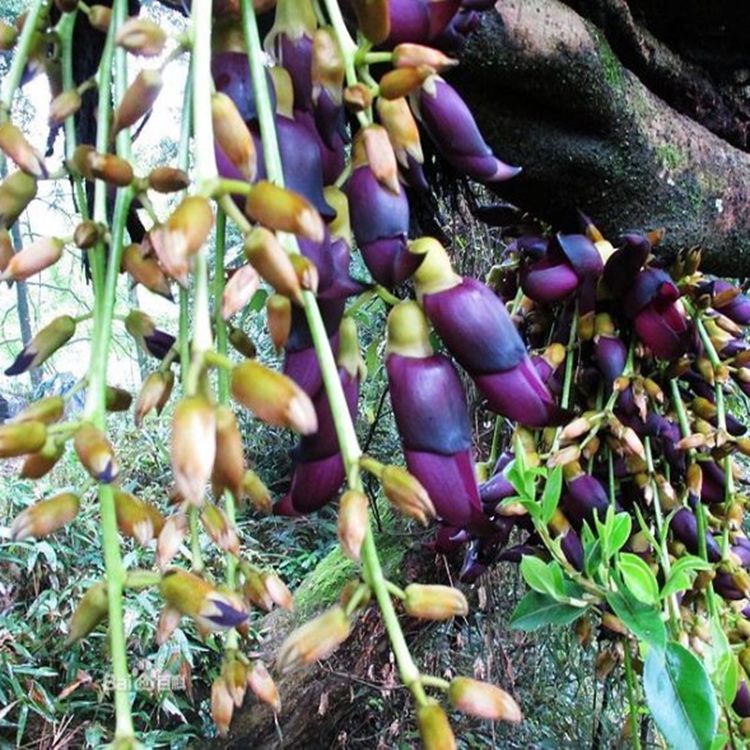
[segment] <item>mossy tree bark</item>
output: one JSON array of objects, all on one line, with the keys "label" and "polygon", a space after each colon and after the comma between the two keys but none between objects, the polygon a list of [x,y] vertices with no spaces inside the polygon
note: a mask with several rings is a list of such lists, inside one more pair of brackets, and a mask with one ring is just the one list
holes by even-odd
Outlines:
[{"label": "mossy tree bark", "polygon": [[[746,23],[732,26],[735,12],[727,3],[712,4],[708,15],[705,4],[614,0],[499,0],[463,49],[462,64],[450,78],[469,103],[491,147],[506,161],[524,166],[524,174],[498,188],[502,196],[557,226],[570,227],[575,207],[590,215],[605,233],[614,236],[628,229],[666,228],[665,250],[702,245],[708,270],[739,276],[750,275],[750,241],[748,125],[747,85],[737,83],[750,78]],[[668,18],[679,12],[681,32],[672,31]],[[722,25],[730,30],[723,36],[713,32]],[[663,42],[650,27],[668,34]],[[705,32],[698,42],[701,25]]]}]

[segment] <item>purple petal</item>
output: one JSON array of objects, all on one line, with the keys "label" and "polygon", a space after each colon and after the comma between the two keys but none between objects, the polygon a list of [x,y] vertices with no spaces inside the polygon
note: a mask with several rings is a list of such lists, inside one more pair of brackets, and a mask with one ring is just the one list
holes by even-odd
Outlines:
[{"label": "purple petal", "polygon": [[610,290],[617,296],[622,296],[634,282],[639,271],[647,259],[651,251],[651,245],[643,235],[633,233],[624,235],[622,239],[623,246],[610,256],[604,268],[604,279]]},{"label": "purple petal", "polygon": [[477,386],[486,399],[490,409],[510,419],[531,427],[542,427],[564,423],[570,416],[568,412],[557,406],[547,388],[540,378],[530,359],[526,356],[517,367],[507,371],[473,377]]},{"label": "purple petal", "polygon": [[624,310],[627,316],[632,319],[645,307],[657,300],[667,303],[676,301],[680,295],[679,291],[668,274],[660,268],[647,268],[637,274],[633,284],[626,294],[623,302]]},{"label": "purple petal", "polygon": [[409,472],[422,483],[434,505],[440,519],[447,524],[462,528],[477,524],[485,525],[486,519],[481,506],[474,470],[474,463],[469,449],[449,456],[408,449],[404,451]]},{"label": "purple petal", "polygon": [[[313,400],[318,422],[318,429],[314,434],[302,437],[299,443],[292,451],[292,457],[297,461],[311,461],[329,457],[339,452],[339,448],[334,421],[328,398],[324,387],[321,387]],[[343,369],[339,369],[339,376],[351,418],[356,421],[357,406],[359,394],[359,377],[353,377]]]},{"label": "purple petal", "polygon": [[558,252],[567,259],[572,267],[580,278],[587,276],[599,276],[603,270],[603,261],[595,245],[584,234],[566,234],[558,233],[550,247],[550,254],[554,256]]},{"label": "purple petal", "polygon": [[33,366],[35,357],[37,356],[37,352],[33,351],[30,345],[27,345],[16,357],[12,364],[7,368],[5,369],[4,374],[8,376],[23,374]]},{"label": "purple petal", "polygon": [[[307,127],[297,121],[281,115],[276,115],[276,127],[285,181],[287,187],[299,193],[310,201],[326,220],[334,219],[335,213],[333,209],[325,200],[323,192],[323,171],[320,151],[316,140]],[[258,179],[266,179],[265,160],[257,123],[252,123],[250,128],[255,141],[258,164]]]},{"label": "purple petal", "polygon": [[388,4],[390,24],[390,31],[388,39],[384,42],[383,47],[390,49],[399,44],[408,42],[422,44],[426,43],[429,38],[430,24],[426,0],[388,0]]},{"label": "purple petal", "polygon": [[480,181],[495,181],[512,177],[521,170],[516,167],[511,167],[497,160],[482,136],[471,112],[458,93],[442,79],[435,77],[428,82],[434,86],[434,95],[422,87],[417,96],[419,116],[426,131],[446,160],[459,170]]},{"label": "purple petal", "polygon": [[405,239],[409,229],[409,206],[407,196],[402,188],[397,196],[379,183],[369,167],[365,165],[354,170],[345,188],[349,201],[351,224],[357,244],[361,247],[366,244],[382,239],[400,237]]},{"label": "purple petal", "polygon": [[558,302],[566,297],[578,288],[580,281],[578,276],[570,265],[566,263],[556,263],[546,258],[528,267],[522,272],[521,279],[522,288],[525,294],[534,301],[544,304],[549,304]]},{"label": "purple petal", "polygon": [[457,361],[472,375],[501,372],[513,368],[526,357],[526,348],[502,302],[484,283],[467,277],[459,285],[443,291],[423,296],[423,306],[426,314],[438,334]]},{"label": "purple petal", "polygon": [[564,513],[574,527],[580,529],[584,522],[588,522],[590,526],[594,528],[594,519],[597,514],[602,522],[610,505],[608,494],[601,482],[594,477],[587,474],[583,474],[566,482],[566,491],[563,495],[561,502]]},{"label": "purple petal", "polygon": [[248,617],[247,613],[241,610],[236,609],[223,599],[217,598],[211,598],[211,602],[216,608],[220,610],[220,614],[207,616],[204,618],[221,627],[228,628],[235,627],[243,623]]},{"label": "purple petal", "polygon": [[386,287],[391,288],[401,283],[410,277],[422,262],[424,258],[409,252],[405,235],[399,235],[391,238],[383,238],[360,245],[360,251],[367,267],[375,281]]},{"label": "purple petal", "polygon": [[[674,534],[688,549],[693,554],[699,554],[698,524],[695,515],[687,508],[680,508],[674,515],[670,524],[670,528]],[[708,559],[712,562],[718,562],[722,557],[720,548],[713,536],[710,532],[706,532],[706,544]]]},{"label": "purple petal", "polygon": [[[225,52],[214,55],[211,62],[211,68],[214,81],[217,91],[225,94],[230,97],[237,107],[243,119],[248,122],[257,118],[257,112],[250,75],[248,57],[244,52]],[[266,72],[268,87],[272,100],[272,108],[276,110],[275,91],[270,75]]]},{"label": "purple petal", "polygon": [[623,341],[617,337],[605,335],[599,335],[595,341],[595,355],[598,366],[605,379],[607,386],[610,391],[616,378],[620,376],[624,370],[627,357],[627,348]]},{"label": "purple petal", "polygon": [[688,330],[686,320],[673,304],[663,310],[658,310],[655,304],[649,304],[638,313],[633,321],[636,332],[640,340],[649,347],[655,356],[662,359],[672,360],[677,358],[687,350],[688,340],[686,335]]},{"label": "purple petal", "polygon": [[750,717],[750,691],[745,680],[741,680],[738,686],[735,698],[732,704],[732,707],[739,716],[745,718]]},{"label": "purple petal", "polygon": [[398,431],[405,449],[415,450],[450,455],[470,448],[472,443],[470,421],[464,391],[458,374],[448,358],[439,354],[423,358],[407,357],[391,353],[386,360],[390,396]]},{"label": "purple petal", "polygon": [[312,83],[311,79],[312,59],[312,39],[304,34],[298,39],[292,39],[283,33],[278,35],[274,41],[276,56],[280,63],[288,72],[292,81],[294,92],[294,108],[307,111],[312,110]]},{"label": "purple petal", "polygon": [[332,456],[314,461],[308,462],[302,462],[295,465],[290,492],[292,508],[300,513],[309,513],[319,509],[335,498],[345,478],[344,464],[340,452]]}]

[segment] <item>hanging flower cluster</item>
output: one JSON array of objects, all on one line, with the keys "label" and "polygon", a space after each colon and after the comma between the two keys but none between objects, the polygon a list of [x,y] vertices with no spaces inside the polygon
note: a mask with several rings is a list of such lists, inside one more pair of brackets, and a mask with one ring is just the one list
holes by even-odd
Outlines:
[{"label": "hanging flower cluster", "polygon": [[[48,475],[71,444],[98,495],[107,576],[84,594],[67,629],[68,641],[80,640],[107,619],[116,688],[116,744],[122,750],[136,743],[129,708],[122,598],[128,589],[155,588],[163,600],[157,640],[167,640],[186,616],[200,633],[225,632],[222,666],[211,692],[212,715],[223,734],[249,691],[278,711],[281,699],[266,665],[247,656],[251,608],[292,607],[292,596],[276,573],[255,563],[237,532],[236,511],[247,498],[256,510],[290,516],[310,513],[339,498],[339,536],[344,554],[361,563],[362,577],[343,591],[340,602],[289,634],[274,664],[280,674],[326,657],[347,639],[360,609],[377,600],[402,680],[413,694],[422,742],[427,749],[456,747],[445,709],[427,690],[442,692],[451,706],[481,718],[521,721],[520,710],[511,696],[494,686],[459,676],[450,682],[420,672],[407,647],[394,604],[408,616],[441,621],[468,613],[466,597],[454,587],[410,583],[402,589],[384,578],[370,526],[361,473],[373,475],[393,508],[421,523],[437,522],[434,549],[466,552],[461,577],[470,582],[496,561],[517,561],[533,591],[516,612],[515,622],[586,622],[594,613],[617,640],[610,668],[622,657],[632,683],[632,636],[648,646],[643,680],[646,702],[667,737],[651,684],[678,664],[709,681],[698,655],[713,648],[711,679],[732,697],[737,715],[750,718],[750,679],[740,674],[729,640],[745,643],[750,549],[742,528],[743,501],[736,491],[737,453],[750,454],[744,423],[730,412],[726,401],[750,396],[750,349],[742,336],[750,318],[750,300],[730,283],[701,275],[694,250],[668,263],[653,256],[658,235],[627,234],[613,245],[584,216],[578,232],[516,239],[486,282],[457,274],[448,251],[433,238],[415,236],[411,197],[428,189],[421,139],[428,138],[441,158],[468,178],[490,185],[521,171],[498,160],[485,142],[469,109],[447,80],[455,52],[488,3],[456,0],[350,0],[343,14],[336,1],[279,0],[255,10],[250,2],[193,2],[190,32],[164,57],[171,41],[158,24],[127,16],[124,0],[107,7],[57,0],[55,26],[63,58],[63,85],[50,106],[50,125],[67,129],[64,173],[75,185],[81,219],[71,239],[43,238],[17,251],[7,233],[53,170],[7,115],[15,89],[37,69],[52,18],[48,3],[35,0],[19,33],[0,27],[0,45],[16,48],[0,115],[0,149],[18,167],[0,185],[0,272],[7,283],[26,279],[56,263],[71,242],[88,258],[95,299],[92,315],[57,317],[40,330],[4,372],[14,376],[40,366],[94,318],[86,406],[80,419],[67,419],[62,396],[38,400],[0,429],[0,457],[24,457],[20,475],[33,479]],[[168,408],[174,390],[170,452],[174,482],[168,512],[126,491],[117,451],[107,435],[106,412],[129,410],[132,396],[106,384],[112,326],[118,319],[141,350],[160,361],[134,400],[135,424]],[[385,334],[385,370],[406,468],[362,455],[354,430],[364,369],[349,300],[375,294],[392,304]],[[163,69],[188,51],[192,57],[178,162],[141,174],[132,154],[131,132],[151,110],[163,87]],[[289,490],[274,503],[261,477],[249,468],[233,402],[263,422],[297,432]],[[56,494],[23,511],[12,525],[13,539],[47,536],[73,520],[88,501],[88,484]],[[170,335],[141,310],[118,311],[119,274],[168,299],[179,289],[180,330]],[[463,371],[503,431],[506,419],[514,431],[506,446],[495,440],[486,461],[476,463]],[[264,313],[272,343],[283,356],[281,372],[262,363],[238,319],[262,283],[272,289]],[[81,22],[106,35],[96,81],[72,81],[73,30]],[[75,117],[92,87],[99,90],[96,144],[76,143]],[[119,538],[156,548],[152,570],[125,570]],[[142,239],[128,236],[128,217],[138,204],[154,216]],[[242,233],[242,258],[224,257],[227,219]],[[162,59],[127,82],[127,55]],[[200,551],[203,534],[222,553],[222,563],[209,570]],[[155,192],[176,198],[168,216],[156,216],[148,196]],[[359,252],[373,280],[356,279],[350,272],[352,252]],[[708,703],[698,732],[717,727],[716,701]],[[187,171],[192,136],[195,169]]]}]

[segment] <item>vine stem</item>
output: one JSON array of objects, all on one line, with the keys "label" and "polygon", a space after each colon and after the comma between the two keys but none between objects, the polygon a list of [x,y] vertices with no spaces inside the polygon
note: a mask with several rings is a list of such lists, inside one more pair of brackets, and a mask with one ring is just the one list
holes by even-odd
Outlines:
[{"label": "vine stem", "polygon": [[[42,16],[48,9],[50,0],[34,0],[25,20],[24,25],[14,51],[10,67],[3,81],[0,97],[0,124],[9,118],[14,96],[20,84],[25,66],[29,56],[37,27]],[[0,168],[5,164],[5,157],[3,153],[0,157]]]},{"label": "vine stem", "polygon": [[[225,357],[227,353],[227,329],[222,313],[222,300],[224,288],[224,258],[226,242],[226,215],[220,207],[217,213],[213,293],[214,305],[214,323],[216,335],[216,349],[219,355]],[[217,375],[217,391],[219,404],[226,406],[229,402],[229,384],[228,371],[222,368],[218,368]],[[235,587],[237,563],[236,558],[230,552],[225,555],[226,565],[226,579],[227,585],[232,591]],[[234,497],[230,491],[224,490],[224,497],[225,512],[229,523],[234,527],[236,523],[236,511]],[[239,643],[237,631],[233,629],[228,632],[226,643],[227,649],[236,649]]]},{"label": "vine stem", "polygon": [[[303,294],[303,303],[332,413],[349,487],[362,490],[359,462],[361,451],[340,381],[336,364],[314,294],[306,290]],[[365,579],[375,594],[402,680],[411,691],[419,705],[427,701],[420,679],[420,673],[412,658],[391,599],[374,540],[369,519],[361,551],[361,558]],[[284,180],[272,106],[267,86],[257,22],[251,0],[242,0],[241,4],[243,28],[247,44],[247,52],[261,131],[266,168],[269,179],[282,187]],[[348,60],[356,47],[346,31],[336,0],[326,0],[326,7],[337,35],[340,35],[342,26],[346,37],[339,36],[339,42]],[[298,253],[299,249],[293,235],[283,238],[288,252]]]},{"label": "vine stem", "polygon": [[[210,68],[211,54],[212,0],[202,0],[193,5],[191,13],[192,24],[191,31],[193,48],[192,67],[192,106],[194,147],[198,193],[210,192],[218,177],[214,151],[211,99],[213,87]],[[209,301],[207,252],[203,247],[193,258],[193,276],[194,280],[192,360],[186,377],[185,390],[189,396],[197,392],[203,365],[203,355],[213,347]]]},{"label": "vine stem", "polygon": [[[98,302],[94,311],[94,330],[85,416],[100,429],[105,429],[105,408],[107,369],[118,279],[124,242],[126,218],[133,195],[132,187],[118,189],[115,204],[108,261],[103,243],[99,244],[91,255],[92,272],[96,269],[94,289]],[[123,617],[123,590],[125,579],[117,526],[113,491],[111,485],[100,485],[98,489],[103,551],[106,571],[111,659],[114,682],[114,697],[116,720],[115,734],[117,738],[132,738],[134,733],[129,698],[129,677]],[[106,84],[100,87],[97,134],[97,147],[106,150],[112,105],[110,89],[114,55],[114,37],[117,29],[126,17],[126,0],[115,0],[112,17],[99,69],[100,81]],[[95,187],[94,218],[103,224],[107,222],[106,199],[106,185],[98,180]],[[127,85],[127,73],[123,50],[118,50],[115,80],[115,96],[121,97]],[[130,159],[130,142],[127,131],[117,140],[119,156]]]},{"label": "vine stem", "polygon": [[628,692],[629,717],[631,732],[631,746],[636,750],[641,750],[641,745],[639,731],[640,730],[638,718],[638,706],[634,674],[632,663],[632,657],[630,651],[630,643],[627,639],[624,643],[624,658],[627,688]]},{"label": "vine stem", "polygon": [[[673,378],[670,381],[670,395],[677,415],[682,438],[690,436],[690,429],[686,411],[679,390],[677,380]],[[706,539],[707,526],[706,510],[702,502],[698,497],[695,511],[697,520],[698,532],[698,544],[699,554],[704,562],[708,562]],[[707,601],[710,612],[713,618],[718,618],[718,610],[712,581],[709,580]],[[688,453],[691,461],[695,461],[695,449],[690,449]]]}]

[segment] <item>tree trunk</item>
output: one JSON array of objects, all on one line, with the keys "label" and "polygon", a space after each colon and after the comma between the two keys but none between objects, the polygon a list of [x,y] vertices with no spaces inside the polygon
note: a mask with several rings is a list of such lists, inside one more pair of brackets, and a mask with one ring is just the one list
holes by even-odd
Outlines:
[{"label": "tree trunk", "polygon": [[[747,102],[716,87],[711,73],[674,52],[632,17],[637,10],[645,13],[643,24],[660,18],[650,3],[591,0],[566,4],[557,0],[499,0],[495,10],[489,11],[463,51],[461,65],[451,79],[469,103],[488,142],[502,159],[524,166],[523,174],[497,188],[504,197],[558,227],[571,228],[575,208],[586,212],[612,238],[626,230],[666,228],[665,250],[698,245],[704,247],[705,267],[715,272],[739,276],[750,275],[750,215],[746,209],[749,197],[750,155],[737,146],[747,147]],[[703,46],[704,57],[719,66],[723,50],[710,48],[711,36]],[[721,70],[742,73],[745,56],[728,60]],[[609,38],[641,74],[644,80],[623,65],[610,44]],[[674,106],[655,94],[644,81],[652,83]],[[603,24],[601,29],[569,5]],[[722,8],[711,11],[726,21]]]}]

